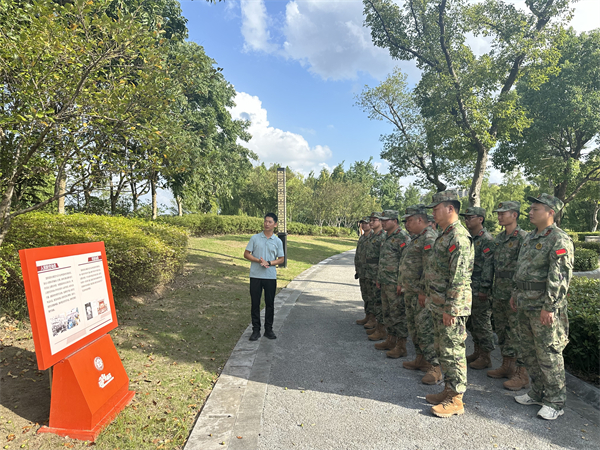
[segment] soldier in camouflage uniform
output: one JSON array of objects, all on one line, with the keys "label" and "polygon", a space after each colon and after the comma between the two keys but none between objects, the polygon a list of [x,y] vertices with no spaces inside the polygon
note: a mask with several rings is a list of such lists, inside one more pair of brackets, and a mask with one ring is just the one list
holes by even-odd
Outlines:
[{"label": "soldier in camouflage uniform", "polygon": [[426,292],[434,323],[435,346],[445,379],[445,388],[441,393],[427,395],[425,400],[435,405],[431,412],[438,417],[448,417],[465,413],[462,400],[467,384],[467,371],[465,350],[466,330],[466,321],[471,312],[472,297],[471,282],[474,252],[471,237],[459,220],[460,204],[456,190],[449,190],[433,194],[432,203],[427,208],[433,208],[433,215],[442,232],[435,242],[432,255],[425,270]]},{"label": "soldier in camouflage uniform", "polygon": [[404,298],[403,294],[398,294],[397,290],[399,266],[403,252],[410,240],[409,235],[399,227],[398,218],[398,212],[393,210],[384,210],[381,219],[383,228],[386,232],[386,237],[381,246],[378,276],[378,285],[381,289],[381,294],[383,318],[387,331],[387,338],[384,342],[375,344],[375,348],[381,350],[390,350],[386,353],[389,358],[397,358],[406,356],[406,340],[408,336]]},{"label": "soldier in camouflage uniform", "polygon": [[518,226],[517,222],[520,212],[520,201],[506,201],[499,204],[493,212],[497,212],[499,224],[506,229],[496,237],[494,244],[494,251],[486,256],[482,278],[482,286],[486,289],[492,288],[492,308],[495,328],[503,359],[502,365],[496,369],[488,371],[487,376],[494,378],[508,378],[509,380],[504,383],[504,387],[511,390],[518,390],[529,386],[529,378],[522,360],[519,355],[519,343],[517,313],[510,308],[510,298],[514,289],[514,283],[512,279],[514,275],[519,251],[527,233]]},{"label": "soldier in camouflage uniform", "polygon": [[492,235],[484,227],[486,211],[480,207],[470,207],[460,215],[464,217],[466,226],[473,238],[474,250],[474,266],[471,281],[472,296],[473,298],[471,315],[467,322],[467,329],[471,332],[476,351],[467,357],[467,362],[472,369],[479,370],[491,367],[490,353],[494,350],[493,333],[491,322],[492,310],[489,295],[489,287],[484,287],[481,282],[485,258],[489,258],[494,248]]},{"label": "soldier in camouflage uniform", "polygon": [[554,223],[554,215],[564,207],[562,200],[547,194],[542,194],[536,198],[528,197],[531,204],[529,216],[531,223],[538,228],[527,235],[520,250],[514,277],[515,287],[510,305],[517,308],[519,328],[520,347],[525,365],[532,379],[532,389],[526,394],[514,398],[518,403],[526,405],[543,405],[537,414],[547,420],[554,420],[564,413],[566,394],[564,362],[562,353],[568,341],[567,293],[572,275],[574,256],[573,244],[569,236]]},{"label": "soldier in camouflage uniform", "polygon": [[375,318],[373,303],[371,298],[367,280],[365,277],[365,271],[366,255],[365,257],[366,244],[371,232],[370,225],[370,221],[369,217],[364,217],[359,223],[363,232],[358,241],[354,260],[355,270],[355,279],[359,279],[361,294],[364,304],[365,318],[363,319],[356,320],[356,323],[360,325],[364,325],[370,320]]},{"label": "soldier in camouflage uniform", "polygon": [[428,213],[427,218],[428,222],[430,227],[439,235],[439,233],[437,229],[437,225],[434,220],[433,215],[429,214]]},{"label": "soldier in camouflage uniform", "polygon": [[[369,282],[369,287],[373,301],[374,313],[376,317],[376,322],[375,328],[367,329],[368,339],[374,341],[386,339],[387,335],[383,320],[383,315],[381,301],[381,290],[376,286],[378,273],[381,244],[385,240],[386,234],[380,221],[381,213],[374,211],[370,217],[370,221],[372,232],[366,244],[365,259],[365,277]],[[370,321],[365,326],[370,325]]]},{"label": "soldier in camouflage uniform", "polygon": [[[411,234],[411,241],[404,251],[399,270],[399,291],[403,293],[405,302],[408,330],[415,348],[416,357],[414,361],[403,361],[403,367],[410,370],[420,370],[428,373],[420,380],[425,384],[435,384],[441,380],[442,376],[434,345],[433,320],[430,309],[425,306],[425,288],[424,269],[428,256],[432,253],[434,244],[438,236],[436,232],[428,225],[426,205],[419,204],[408,207],[402,219],[405,223],[406,228]],[[418,301],[420,296],[423,304]]]}]

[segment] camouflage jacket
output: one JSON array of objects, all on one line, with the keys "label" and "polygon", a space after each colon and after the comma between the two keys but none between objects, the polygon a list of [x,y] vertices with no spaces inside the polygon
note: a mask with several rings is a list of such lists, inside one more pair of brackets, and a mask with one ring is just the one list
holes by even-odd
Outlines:
[{"label": "camouflage jacket", "polygon": [[426,295],[430,298],[432,308],[439,308],[442,312],[454,316],[470,316],[472,302],[471,277],[473,268],[474,252],[471,238],[465,227],[458,220],[448,226],[436,240],[434,246],[432,255],[428,257],[425,272]]},{"label": "camouflage jacket", "polygon": [[520,248],[527,234],[528,233],[517,226],[513,232],[507,236],[505,230],[497,235],[494,241],[493,251],[486,254],[480,286],[481,292],[489,293],[493,285],[493,295],[498,298],[509,299],[514,288],[514,284],[512,279],[515,271]]},{"label": "camouflage jacket", "polygon": [[411,240],[407,232],[398,227],[395,231],[388,235],[386,237],[381,246],[379,266],[377,281],[381,284],[390,284],[397,285],[400,260],[404,250]]},{"label": "camouflage jacket", "polygon": [[355,271],[359,278],[364,278],[365,274],[366,254],[366,243],[370,237],[371,231],[362,235],[358,239],[356,251],[354,259]]},{"label": "camouflage jacket", "polygon": [[[567,305],[567,293],[572,274],[574,259],[574,250],[572,241],[568,235],[554,223],[539,233],[535,230],[527,235],[520,249],[514,276],[515,288],[512,295],[517,301],[517,307],[532,310],[542,309],[552,312]],[[530,283],[538,283],[538,286],[531,286]]]},{"label": "camouflage jacket", "polygon": [[398,284],[402,286],[404,292],[416,294],[425,294],[424,266],[425,266],[426,257],[431,254],[438,235],[429,225],[420,234],[411,236],[411,241],[404,251],[400,263]]},{"label": "camouflage jacket", "polygon": [[494,239],[490,233],[484,228],[475,236],[473,236],[474,252],[474,264],[471,282],[472,293],[475,297],[480,292],[485,294],[489,294],[489,288],[485,290],[482,287],[482,277],[485,259],[490,257],[494,250]]},{"label": "camouflage jacket", "polygon": [[374,281],[376,281],[378,272],[380,252],[382,242],[386,239],[386,233],[382,228],[379,233],[372,232],[365,244],[365,277]]}]

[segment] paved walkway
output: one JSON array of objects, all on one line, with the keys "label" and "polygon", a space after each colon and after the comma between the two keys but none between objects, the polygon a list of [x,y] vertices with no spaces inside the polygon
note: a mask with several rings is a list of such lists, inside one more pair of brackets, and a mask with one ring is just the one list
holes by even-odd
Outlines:
[{"label": "paved walkway", "polygon": [[[535,417],[539,407],[518,405],[513,399],[514,393],[502,389],[502,380],[489,379],[483,371],[469,370],[468,390],[465,395],[466,411],[464,416],[442,419],[432,416],[424,395],[440,391],[442,386],[427,386],[418,382],[424,373],[402,369],[404,358],[393,360],[385,357],[385,352],[375,350],[362,328],[353,322],[363,314],[358,283],[353,278],[353,251],[326,260],[304,272],[276,297],[275,332],[279,338],[272,341],[263,337],[256,342],[248,342],[251,326],[241,337],[203,409],[188,440],[185,450],[238,449],[316,449],[320,450],[333,449],[544,449],[549,448],[600,449],[600,412],[570,392],[565,414],[553,423]],[[501,358],[497,349],[493,355],[494,368],[499,366]],[[415,359],[411,348],[408,358]],[[467,350],[473,349],[469,339]]]}]

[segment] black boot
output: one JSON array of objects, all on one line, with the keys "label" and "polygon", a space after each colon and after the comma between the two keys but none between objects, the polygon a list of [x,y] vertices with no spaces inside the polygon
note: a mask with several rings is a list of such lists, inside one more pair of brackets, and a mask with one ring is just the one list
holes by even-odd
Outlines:
[{"label": "black boot", "polygon": [[249,339],[251,341],[255,341],[259,339],[261,335],[260,332],[260,330],[253,330],[253,331]]}]

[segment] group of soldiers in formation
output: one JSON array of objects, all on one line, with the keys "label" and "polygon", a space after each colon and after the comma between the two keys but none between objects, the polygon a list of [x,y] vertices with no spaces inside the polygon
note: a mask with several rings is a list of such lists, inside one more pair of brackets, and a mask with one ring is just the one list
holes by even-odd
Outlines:
[{"label": "group of soldiers in formation", "polygon": [[[467,386],[467,363],[471,369],[482,370],[493,366],[489,355],[494,349],[493,327],[497,335],[503,360],[501,366],[487,372],[489,378],[507,378],[504,388],[515,391],[530,387],[528,393],[514,397],[522,405],[541,405],[538,416],[551,421],[563,414],[566,397],[564,364],[562,352],[568,342],[567,293],[573,266],[573,244],[569,236],[554,223],[554,215],[564,207],[560,200],[547,194],[527,198],[531,203],[529,218],[535,229],[528,233],[516,224],[520,213],[520,201],[501,202],[494,211],[503,230],[495,239],[484,227],[486,211],[479,207],[469,207],[461,214],[457,191],[448,190],[434,194],[430,205],[411,205],[400,218],[397,210],[374,212],[360,221],[363,233],[359,239],[355,258],[356,276],[359,281],[366,317],[356,322],[365,327],[369,341],[380,341],[374,348],[387,351],[387,358],[407,357],[407,337],[411,338],[416,354],[415,360],[402,362],[405,369],[423,371],[422,383],[430,385],[445,383],[444,391],[426,396],[427,402],[433,404],[432,413],[441,418],[464,413],[463,395]],[[472,333],[474,352],[467,356],[465,344],[468,330]],[[466,229],[458,218],[464,216]],[[399,226],[400,221],[405,224],[406,231]]]}]

